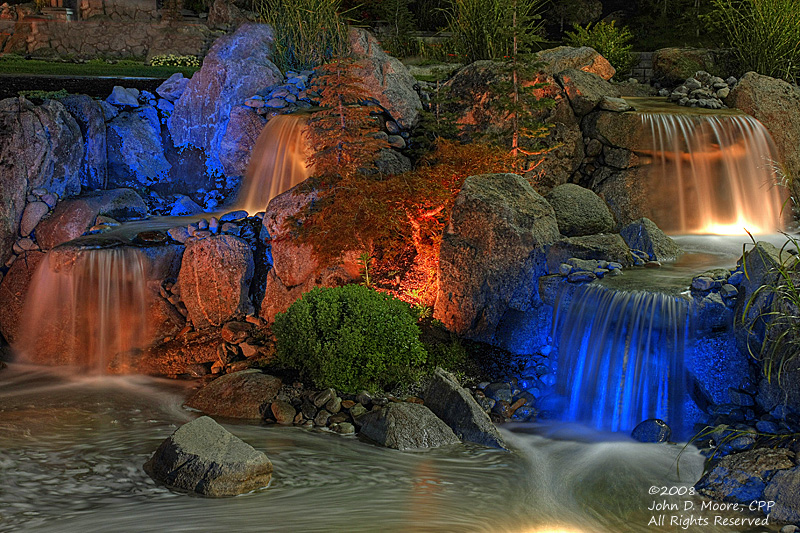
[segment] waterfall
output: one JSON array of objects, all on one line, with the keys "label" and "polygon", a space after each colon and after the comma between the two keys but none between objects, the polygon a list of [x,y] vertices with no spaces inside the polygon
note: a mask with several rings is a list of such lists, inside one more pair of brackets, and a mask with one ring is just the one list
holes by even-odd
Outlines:
[{"label": "waterfall", "polygon": [[744,115],[679,115],[655,113],[642,113],[642,119],[646,133],[652,142],[652,175],[649,197],[655,200],[652,204],[652,219],[664,230],[675,233],[743,234],[745,229],[752,233],[771,233],[783,228],[781,212],[783,195],[777,184],[779,180],[776,169],[779,159],[775,145],[765,127],[754,118]]},{"label": "waterfall", "polygon": [[82,247],[77,240],[49,251],[35,272],[28,293],[18,339],[14,346],[25,360],[38,364],[74,366],[95,373],[106,373],[112,364],[114,372],[128,371],[126,356],[150,343],[147,315],[148,305],[146,279],[147,261],[140,251],[119,241],[111,239]]},{"label": "waterfall", "polygon": [[565,402],[563,420],[587,423],[599,429],[615,431],[630,431],[641,421],[650,418],[661,418],[676,429],[681,428],[685,386],[684,367],[684,352],[688,306],[684,300],[659,293],[613,291],[597,285],[586,285],[575,289],[566,286],[559,295],[554,318],[554,337],[558,345],[558,362],[556,392]]},{"label": "waterfall", "polygon": [[308,154],[307,143],[304,132],[308,120],[307,116],[295,114],[277,115],[270,120],[259,135],[248,166],[247,172],[237,199],[236,205],[252,214],[264,210],[271,199],[307,179],[311,174],[311,169],[307,165]]}]

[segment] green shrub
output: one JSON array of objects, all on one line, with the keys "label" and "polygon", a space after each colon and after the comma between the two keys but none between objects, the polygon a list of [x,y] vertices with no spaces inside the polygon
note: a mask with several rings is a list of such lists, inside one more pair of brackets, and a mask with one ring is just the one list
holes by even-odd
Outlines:
[{"label": "green shrub", "polygon": [[632,34],[625,26],[617,27],[614,21],[607,23],[602,21],[595,24],[588,24],[584,27],[576,26],[573,32],[566,32],[565,42],[571,46],[587,46],[594,49],[606,58],[617,71],[615,77],[619,78],[629,73],[637,62],[636,56],[631,53],[632,47],[630,42],[633,38]]},{"label": "green shrub", "polygon": [[744,71],[754,71],[761,74],[795,82],[800,74],[800,4],[795,0],[713,0],[714,10],[707,19],[711,24],[721,28],[729,43],[734,49]]},{"label": "green shrub", "polygon": [[184,55],[165,54],[161,55],[157,55],[152,57],[149,63],[152,66],[175,66],[182,67],[180,66],[199,68],[200,66],[200,61],[198,57],[189,55]]},{"label": "green shrub", "polygon": [[276,316],[273,331],[277,340],[278,363],[298,370],[317,387],[332,387],[344,392],[356,393],[362,390],[379,391],[390,385],[409,385],[415,380],[426,359],[426,352],[419,338],[420,330],[407,303],[359,285],[348,285],[336,288],[315,288],[293,303],[287,311]]},{"label": "green shrub", "polygon": [[60,99],[69,96],[69,92],[65,89],[60,89],[55,91],[33,90],[27,90],[19,91],[18,95],[27,99],[30,100]]},{"label": "green shrub", "polygon": [[273,60],[282,71],[291,70],[309,70],[326,62],[332,58],[345,55],[347,48],[347,27],[343,18],[339,12],[340,0],[256,0],[255,4],[262,20],[273,27],[275,38],[275,51]]}]

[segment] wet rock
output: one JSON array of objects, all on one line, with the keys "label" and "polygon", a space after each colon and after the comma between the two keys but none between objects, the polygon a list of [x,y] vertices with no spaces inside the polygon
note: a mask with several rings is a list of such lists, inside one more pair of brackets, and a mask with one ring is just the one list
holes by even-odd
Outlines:
[{"label": "wet rock", "polygon": [[428,407],[419,404],[402,402],[403,403],[391,403],[379,410],[368,413],[362,416],[360,420],[361,424],[360,436],[368,439],[382,446],[402,450],[436,447],[460,443],[459,439],[445,423],[434,415]]},{"label": "wet rock", "polygon": [[650,260],[659,261],[672,260],[682,253],[681,248],[669,237],[660,230],[650,219],[643,217],[625,226],[620,232],[620,234],[630,248],[635,250],[639,250],[645,252]]},{"label": "wet rock", "polygon": [[250,369],[225,375],[209,383],[187,400],[185,406],[199,410],[209,415],[243,419],[261,419],[275,398],[282,384],[281,380],[255,369]]},{"label": "wet rock", "polygon": [[669,441],[671,437],[671,429],[663,420],[657,419],[648,419],[638,424],[633,430],[631,434],[632,438],[640,442],[651,443],[660,443]]},{"label": "wet rock", "polygon": [[441,369],[436,369],[422,396],[426,406],[449,426],[457,436],[463,440],[486,446],[505,449],[505,442],[489,417],[468,391],[459,385],[455,378],[449,373]]},{"label": "wet rock", "polygon": [[272,464],[264,453],[256,450],[226,430],[210,418],[204,416],[183,425],[164,441],[144,466],[145,471],[155,480],[171,488],[209,497],[221,497],[232,496],[268,486],[273,470]]},{"label": "wet rock", "polygon": [[747,504],[762,497],[768,482],[780,471],[788,471],[794,468],[794,453],[783,448],[773,449],[762,448],[730,455],[723,458],[700,479],[694,486],[700,493],[713,499],[730,502],[737,502]]},{"label": "wet rock", "polygon": [[546,196],[548,203],[553,207],[560,233],[569,237],[582,236],[610,232],[614,226],[614,220],[604,201],[592,191],[575,184],[565,184],[554,188]]},{"label": "wet rock", "polygon": [[12,343],[16,340],[21,322],[24,318],[23,314],[26,295],[32,278],[41,261],[45,257],[44,253],[35,251],[26,253],[13,263],[0,283],[0,299],[3,303],[3,311],[0,315],[0,332],[7,342]]},{"label": "wet rock", "polygon": [[561,263],[567,262],[572,258],[607,261],[610,265],[617,264],[629,266],[634,263],[631,251],[620,235],[616,234],[599,234],[561,239],[550,246],[547,252],[547,259],[548,271],[555,272]]},{"label": "wet rock", "polygon": [[219,160],[226,175],[237,176],[244,176],[247,170],[251,156],[257,140],[267,121],[249,107],[235,106],[230,110],[230,118],[220,142]]},{"label": "wet rock", "polygon": [[187,244],[178,278],[181,288],[182,301],[186,306],[189,318],[196,328],[221,325],[227,321],[253,313],[254,309],[248,295],[251,281],[254,273],[254,264],[250,246],[240,238],[229,235],[218,235],[199,240],[193,240]]},{"label": "wet rock", "polygon": [[340,434],[347,435],[351,435],[355,433],[355,428],[352,423],[345,422],[341,422],[331,426],[332,431]]},{"label": "wet rock", "polygon": [[136,110],[123,112],[107,124],[106,136],[107,142],[107,160],[108,185],[115,187],[138,187],[151,185],[165,178],[172,167],[166,158],[162,141],[160,124],[150,116],[155,112],[152,107],[145,106]]},{"label": "wet rock", "polygon": [[556,74],[555,78],[564,90],[576,115],[581,117],[589,113],[606,97],[613,97],[618,98],[620,94],[618,89],[600,76],[586,71],[574,69],[567,69]]},{"label": "wet rock", "polygon": [[567,281],[571,283],[586,283],[591,282],[597,279],[597,275],[593,272],[580,271],[578,272],[573,272],[567,276]]}]

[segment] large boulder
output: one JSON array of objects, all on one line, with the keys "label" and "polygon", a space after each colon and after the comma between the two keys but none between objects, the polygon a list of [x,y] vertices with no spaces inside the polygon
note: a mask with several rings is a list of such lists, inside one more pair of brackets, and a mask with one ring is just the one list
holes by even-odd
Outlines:
[{"label": "large boulder", "polygon": [[373,35],[361,28],[351,28],[349,35],[349,42],[353,54],[364,67],[355,72],[367,90],[403,129],[410,130],[417,123],[422,104],[418,94],[413,88],[418,83],[405,66],[397,59],[385,53],[382,46]]},{"label": "large boulder", "polygon": [[591,47],[578,47],[560,46],[554,48],[541,51],[537,53],[537,59],[545,64],[543,70],[552,75],[568,69],[576,69],[594,74],[606,80],[610,80],[616,72],[613,66],[600,54]]},{"label": "large boulder", "polygon": [[163,442],[144,466],[145,471],[155,480],[173,489],[209,497],[225,497],[246,493],[269,485],[273,469],[271,462],[263,452],[258,451],[229,432],[209,417],[203,416],[182,426]]},{"label": "large boulder", "polygon": [[571,68],[557,73],[555,78],[566,93],[576,115],[582,117],[590,112],[606,97],[618,98],[620,94],[618,89],[603,78],[590,72]]},{"label": "large boulder", "polygon": [[531,281],[546,273],[543,247],[560,238],[555,215],[551,206],[521,176],[513,174],[486,174],[467,178],[457,196],[440,246],[439,285],[434,316],[443,322],[448,329],[478,340],[491,341],[499,321],[509,307],[523,311],[527,310],[539,300],[536,284]]},{"label": "large boulder", "polygon": [[333,287],[348,284],[360,278],[360,269],[355,252],[346,253],[342,257],[321,261],[311,245],[297,242],[291,228],[286,224],[290,218],[297,217],[301,219],[309,204],[316,200],[316,192],[300,192],[301,184],[273,198],[268,204],[263,221],[263,231],[270,243],[273,264],[267,275],[265,293],[260,310],[260,316],[271,321],[277,313],[286,311],[290,305],[304,293],[316,287]]},{"label": "large boulder", "polygon": [[[748,71],[739,81],[725,100],[726,105],[740,109],[759,120],[767,129],[775,142],[788,176],[800,176],[800,88],[787,82]],[[792,193],[796,198],[800,190],[800,180],[795,180]]]},{"label": "large boulder", "polygon": [[93,189],[105,188],[107,176],[107,160],[105,115],[100,103],[87,95],[70,95],[59,100],[74,118],[79,126],[85,143],[84,148],[84,157],[81,169],[81,183],[84,188]]},{"label": "large boulder", "polygon": [[673,86],[679,85],[699,71],[712,72],[717,72],[715,53],[709,49],[679,48],[674,47],[658,49],[652,54],[653,79],[664,85]]},{"label": "large boulder", "polygon": [[575,184],[563,184],[551,190],[545,197],[554,210],[560,233],[569,237],[583,236],[609,232],[614,228],[614,220],[605,202],[592,191]]},{"label": "large boulder", "polygon": [[769,513],[770,518],[778,521],[796,523],[800,523],[800,467],[793,467],[795,468],[777,471],[772,477],[764,490],[763,499],[770,502],[775,502]]},{"label": "large boulder", "polygon": [[425,405],[451,428],[456,435],[463,440],[489,447],[506,449],[504,440],[490,418],[468,391],[461,387],[453,375],[441,369],[437,368],[422,395]]},{"label": "large boulder", "polygon": [[428,407],[417,403],[391,403],[379,410],[370,412],[360,417],[359,422],[361,426],[359,435],[385,447],[403,450],[430,448],[460,443],[459,439],[445,423],[434,415]]},{"label": "large boulder", "polygon": [[267,121],[258,114],[254,109],[244,106],[237,106],[232,108],[229,121],[220,145],[219,159],[225,174],[229,176],[245,176],[252,152],[256,145],[257,140]]},{"label": "large boulder", "polygon": [[647,253],[650,259],[655,261],[672,260],[682,253],[681,248],[675,242],[656,226],[657,225],[647,218],[644,217],[629,224],[620,231],[620,235],[625,241],[629,248]]},{"label": "large boulder", "polygon": [[793,452],[783,448],[771,449],[762,448],[726,456],[715,465],[695,484],[695,488],[702,494],[716,500],[748,504],[753,501],[761,499],[767,484],[778,473],[795,467]]},{"label": "large boulder", "polygon": [[96,217],[101,215],[110,217],[121,221],[146,217],[148,212],[147,208],[140,196],[132,189],[122,188],[90,193],[76,198],[61,201],[49,216],[43,219],[36,228],[36,235],[39,246],[44,250],[50,249],[60,244],[76,238],[82,235],[95,224]]},{"label": "large boulder", "polygon": [[35,188],[41,188],[61,196],[78,194],[81,188],[80,174],[84,151],[80,127],[64,106],[56,100],[46,100],[44,104],[37,106],[23,98],[10,98],[0,101],[0,262],[4,262],[10,257],[12,245],[16,238],[27,195]]},{"label": "large boulder", "polygon": [[144,106],[135,110],[122,112],[107,124],[108,185],[114,187],[137,187],[148,186],[163,180],[169,173],[171,166],[166,158],[156,111],[151,106]]},{"label": "large boulder", "polygon": [[45,253],[33,251],[20,256],[12,265],[0,283],[0,300],[3,304],[3,311],[0,315],[0,333],[8,343],[13,343],[18,337],[20,324],[23,319],[23,314],[26,298],[31,281],[41,261],[45,257]]},{"label": "large boulder", "polygon": [[180,97],[175,103],[175,108],[168,122],[169,130],[176,146],[192,145],[205,150],[209,155],[216,156],[230,117],[231,109],[243,103],[246,99],[264,88],[277,84],[283,77],[278,68],[269,60],[274,48],[273,30],[270,26],[248,23],[239,27],[235,33],[218,38],[205,57],[202,68],[194,74]]},{"label": "large boulder", "polygon": [[263,373],[259,370],[251,369],[225,375],[209,383],[187,400],[185,405],[209,415],[233,418],[258,420],[262,418],[279,391],[282,384],[280,379]]},{"label": "large boulder", "polygon": [[254,272],[254,264],[252,252],[246,241],[231,235],[218,235],[199,240],[190,241],[186,247],[178,279],[182,301],[186,306],[189,318],[196,328],[219,326],[228,321],[252,313],[254,309],[249,298],[249,291]]}]

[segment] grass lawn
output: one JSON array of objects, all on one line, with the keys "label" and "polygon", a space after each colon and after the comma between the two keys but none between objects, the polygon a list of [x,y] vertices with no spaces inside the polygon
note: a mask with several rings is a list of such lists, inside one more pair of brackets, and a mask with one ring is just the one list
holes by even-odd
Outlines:
[{"label": "grass lawn", "polygon": [[82,76],[137,77],[167,78],[176,72],[181,72],[188,78],[198,69],[193,67],[159,66],[151,66],[139,61],[127,60],[121,60],[111,63],[98,59],[91,60],[85,63],[79,63],[30,59],[25,59],[19,56],[9,55],[0,56],[0,74],[51,75],[75,77]]}]

